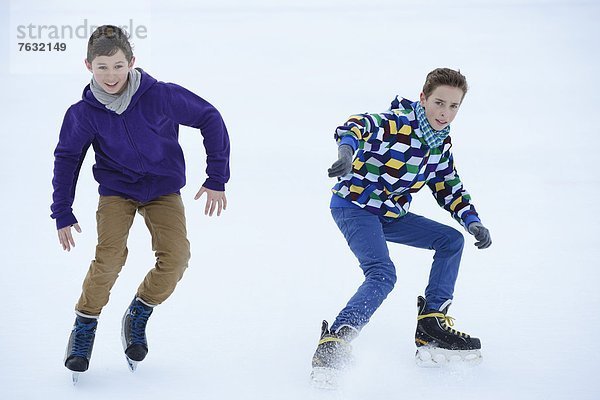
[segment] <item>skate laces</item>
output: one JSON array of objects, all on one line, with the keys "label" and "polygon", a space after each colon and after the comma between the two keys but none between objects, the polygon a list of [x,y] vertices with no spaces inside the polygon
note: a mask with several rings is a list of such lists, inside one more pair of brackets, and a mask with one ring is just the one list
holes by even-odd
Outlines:
[{"label": "skate laces", "polygon": [[132,343],[144,343],[144,345],[146,341],[145,334],[145,330],[147,322],[153,310],[146,310],[142,305],[138,304],[133,304],[130,309],[131,335],[131,339]]},{"label": "skate laces", "polygon": [[351,344],[342,338],[331,335],[328,334],[319,341],[316,352],[313,357],[313,367],[317,366],[320,367],[338,369],[342,369],[351,364],[352,364],[352,356],[351,354],[352,348]]},{"label": "skate laces", "polygon": [[343,345],[351,346],[350,345],[346,340],[345,340],[341,338],[329,335],[320,340],[318,344],[319,345],[320,345],[331,342],[335,342],[340,343]]},{"label": "skate laces", "polygon": [[452,333],[461,337],[467,337],[465,338],[471,337],[467,334],[459,331],[452,328],[454,325],[455,318],[446,315],[440,312],[435,313],[431,313],[417,316],[417,321],[427,318],[437,318],[441,320],[442,324],[441,324],[444,329]]},{"label": "skate laces", "polygon": [[74,331],[74,338],[71,352],[70,356],[77,356],[87,358],[88,354],[89,348],[94,338],[97,323],[94,322],[86,324],[84,323],[76,322],[76,323],[73,329]]}]

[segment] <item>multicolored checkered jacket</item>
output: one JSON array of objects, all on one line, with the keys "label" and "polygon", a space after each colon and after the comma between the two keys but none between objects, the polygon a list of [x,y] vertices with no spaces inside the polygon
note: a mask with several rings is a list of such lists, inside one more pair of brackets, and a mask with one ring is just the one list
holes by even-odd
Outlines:
[{"label": "multicolored checkered jacket", "polygon": [[448,211],[465,228],[471,223],[479,220],[477,212],[470,202],[471,197],[465,190],[454,166],[449,135],[440,147],[430,148],[422,137],[418,122],[413,109],[413,102],[396,96],[389,111],[378,114],[360,114],[351,116],[345,124],[337,128],[335,135],[338,144],[345,143],[352,144],[356,151],[351,172],[341,178],[331,191],[335,194],[375,214],[395,218],[403,216],[408,212],[413,193],[417,192],[427,183],[439,205]]}]

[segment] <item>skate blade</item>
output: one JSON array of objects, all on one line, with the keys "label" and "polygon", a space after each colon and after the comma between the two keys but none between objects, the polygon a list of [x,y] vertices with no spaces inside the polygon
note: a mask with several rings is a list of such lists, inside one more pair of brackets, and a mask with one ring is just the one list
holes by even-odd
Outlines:
[{"label": "skate blade", "polygon": [[341,375],[340,371],[330,368],[318,367],[314,367],[311,373],[311,382],[312,386],[319,389],[330,390],[336,390],[339,386]]},{"label": "skate blade", "polygon": [[72,381],[73,385],[77,385],[77,384],[79,380],[80,372],[72,372]]},{"label": "skate blade", "polygon": [[415,356],[416,364],[420,367],[440,367],[459,364],[468,365],[479,365],[482,361],[482,356],[480,350],[452,350],[435,347],[424,346],[418,348]]},{"label": "skate blade", "polygon": [[130,358],[126,356],[126,360],[129,368],[132,373],[136,371],[138,363],[137,361],[134,361],[130,359]]},{"label": "skate blade", "polygon": [[[121,340],[124,353],[127,349],[127,345],[125,337],[124,329],[124,325],[125,317],[128,314],[125,314],[122,319]],[[125,356],[127,363],[129,369],[132,373],[136,371],[138,362],[131,359],[125,355]]]}]

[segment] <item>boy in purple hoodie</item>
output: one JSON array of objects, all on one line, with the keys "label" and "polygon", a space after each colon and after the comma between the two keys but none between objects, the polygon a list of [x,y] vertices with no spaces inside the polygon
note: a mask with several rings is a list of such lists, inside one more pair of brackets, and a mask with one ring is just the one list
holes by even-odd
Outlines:
[{"label": "boy in purple hoodie", "polygon": [[171,295],[186,269],[190,256],[184,209],[179,190],[185,185],[185,164],[183,152],[178,142],[179,124],[201,129],[207,154],[207,179],[194,198],[207,194],[205,214],[219,216],[226,207],[225,184],[229,178],[229,139],[225,125],[218,111],[209,103],[181,86],[158,81],[140,69],[133,69],[135,60],[127,36],[119,27],[104,25],[95,30],[89,40],[85,64],[94,76],[83,92],[82,99],[67,110],[55,152],[52,216],[56,221],[60,245],[67,251],[75,245],[70,228],[82,232],[72,211],[76,183],[83,160],[90,145],[94,148],[96,160],[93,170],[100,196],[97,214],[98,243],[95,255],[83,284],[82,292],[76,307],[76,320],[69,339],[64,365],[73,372],[75,382],[79,373],[88,370],[99,314],[109,299],[109,294],[127,257],[127,237],[136,213],[142,215],[151,234],[157,262],[139,287],[123,318],[122,325],[122,343],[132,372],[148,351],[145,328],[154,306],[162,303]]}]

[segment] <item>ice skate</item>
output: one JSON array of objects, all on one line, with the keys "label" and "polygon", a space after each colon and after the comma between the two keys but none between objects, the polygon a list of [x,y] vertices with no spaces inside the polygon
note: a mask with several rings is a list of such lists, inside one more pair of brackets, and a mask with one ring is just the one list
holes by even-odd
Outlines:
[{"label": "ice skate", "polygon": [[69,339],[65,355],[65,359],[64,363],[67,368],[72,371],[72,376],[73,384],[77,383],[79,378],[79,374],[88,370],[93,347],[98,320],[97,317],[89,316],[78,314],[74,323]]},{"label": "ice skate", "polygon": [[327,321],[323,321],[319,343],[312,360],[312,368],[311,379],[313,386],[322,389],[335,389],[338,387],[342,372],[353,363],[350,341],[358,334],[356,330],[346,325],[342,326],[337,332],[330,332]]},{"label": "ice skate", "polygon": [[437,367],[458,362],[474,365],[479,364],[482,360],[481,351],[481,344],[479,339],[453,329],[453,318],[446,315],[451,302],[447,302],[442,305],[441,310],[428,309],[425,298],[419,295],[417,304],[418,308],[417,326],[415,340],[417,348],[416,357],[416,364],[423,367]]},{"label": "ice skate", "polygon": [[145,331],[148,319],[152,313],[153,307],[145,303],[139,298],[136,297],[132,302],[123,317],[122,322],[122,329],[121,333],[122,343],[129,369],[133,372],[137,369],[137,364],[145,358],[148,352],[148,346]]}]

